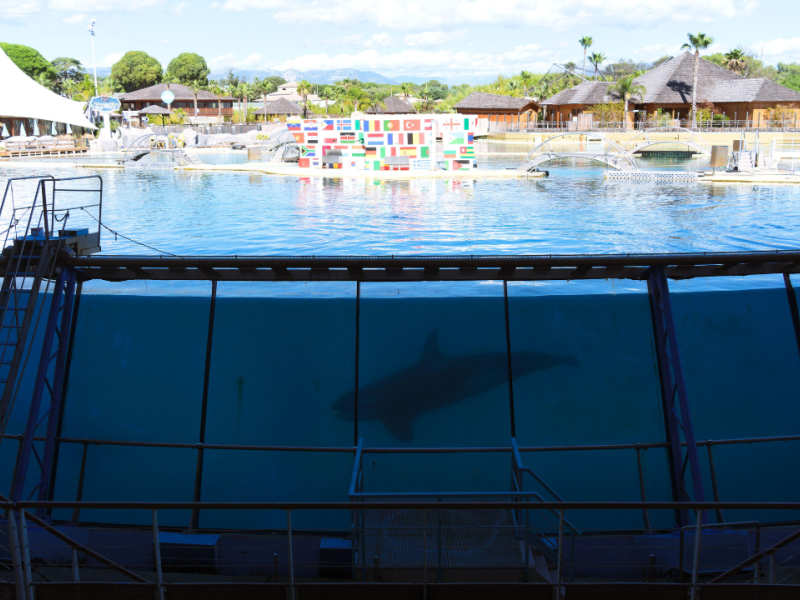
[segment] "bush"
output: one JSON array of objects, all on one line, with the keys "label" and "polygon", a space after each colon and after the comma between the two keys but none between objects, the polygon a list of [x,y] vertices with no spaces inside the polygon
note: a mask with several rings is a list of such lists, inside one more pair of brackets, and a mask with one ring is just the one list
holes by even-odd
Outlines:
[{"label": "bush", "polygon": [[607,103],[590,106],[585,112],[594,114],[595,120],[602,123],[615,122],[621,122],[624,118],[624,102],[619,102],[617,103]]}]

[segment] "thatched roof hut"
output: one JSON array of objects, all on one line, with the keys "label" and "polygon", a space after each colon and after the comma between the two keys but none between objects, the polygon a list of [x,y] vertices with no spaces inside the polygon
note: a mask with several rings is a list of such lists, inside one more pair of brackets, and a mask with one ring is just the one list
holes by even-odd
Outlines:
[{"label": "thatched roof hut", "polygon": [[385,108],[379,105],[375,105],[366,111],[367,114],[413,114],[416,112],[410,103],[395,96],[390,96],[382,100]]},{"label": "thatched roof hut", "polygon": [[521,113],[532,111],[536,112],[539,108],[538,102],[530,98],[523,98],[479,92],[473,92],[454,106],[457,111],[462,114],[476,114],[484,116],[491,114],[498,114],[517,115]]}]

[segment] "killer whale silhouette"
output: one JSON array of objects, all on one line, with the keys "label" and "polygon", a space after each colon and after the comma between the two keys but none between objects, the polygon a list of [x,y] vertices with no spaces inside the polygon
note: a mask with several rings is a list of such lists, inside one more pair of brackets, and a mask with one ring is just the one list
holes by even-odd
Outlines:
[{"label": "killer whale silhouette", "polygon": [[[460,402],[502,384],[508,384],[507,354],[503,352],[456,355],[443,355],[438,342],[438,329],[434,329],[428,336],[421,358],[417,363],[359,389],[359,401],[358,412],[359,421],[380,421],[393,437],[402,441],[410,441],[414,438],[413,423],[419,415]],[[512,352],[513,379],[517,379],[530,373],[552,368],[561,365],[580,366],[578,359],[572,355],[563,356],[530,351]],[[351,390],[340,397],[331,407],[337,411],[336,418],[354,422],[354,391]]]}]

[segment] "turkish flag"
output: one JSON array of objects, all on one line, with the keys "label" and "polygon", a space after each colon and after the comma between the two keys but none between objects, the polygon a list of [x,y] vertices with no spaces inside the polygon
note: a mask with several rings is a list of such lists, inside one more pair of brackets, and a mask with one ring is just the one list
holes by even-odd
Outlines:
[{"label": "turkish flag", "polygon": [[421,121],[417,119],[418,120],[403,120],[403,129],[406,131],[421,131]]}]

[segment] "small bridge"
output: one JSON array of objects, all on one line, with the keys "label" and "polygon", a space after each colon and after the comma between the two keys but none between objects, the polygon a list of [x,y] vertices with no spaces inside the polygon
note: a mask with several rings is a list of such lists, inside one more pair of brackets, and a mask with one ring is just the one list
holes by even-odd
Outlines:
[{"label": "small bridge", "polygon": [[650,147],[660,145],[683,145],[699,154],[711,155],[711,149],[707,142],[696,132],[689,129],[670,126],[663,126],[646,130],[624,143],[623,147],[627,153],[636,154]]},{"label": "small bridge", "polygon": [[[552,137],[536,145],[521,163],[517,170],[528,172],[535,170],[538,166],[550,161],[562,158],[584,158],[605,164],[613,169],[621,171],[638,171],[639,169],[634,157],[619,144],[600,134],[593,132],[571,132]],[[574,137],[578,136],[579,143],[588,146],[594,146],[599,143],[600,148],[589,148],[577,151],[571,149],[567,151],[556,148],[553,142],[562,138]]]},{"label": "small bridge", "polygon": [[[187,151],[179,146],[174,138],[164,134],[147,134],[135,140],[133,144],[126,150],[122,163],[126,166],[152,165],[148,163],[139,163],[143,158],[150,155],[163,155],[182,166],[202,164],[196,154]],[[164,165],[169,163],[160,163]],[[158,165],[158,163],[151,164]]]}]

